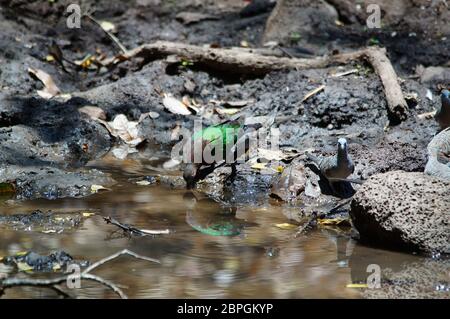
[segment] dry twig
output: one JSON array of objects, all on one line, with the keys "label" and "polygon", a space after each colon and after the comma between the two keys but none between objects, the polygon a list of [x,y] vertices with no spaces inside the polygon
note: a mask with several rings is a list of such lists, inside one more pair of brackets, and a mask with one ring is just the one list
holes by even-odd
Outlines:
[{"label": "dry twig", "polygon": [[[48,279],[18,278],[14,277],[10,278],[0,279],[0,295],[8,288],[25,286],[36,287],[43,287],[51,289],[67,298],[67,297],[71,297],[59,287],[57,285],[64,283],[73,278],[74,274],[67,274],[56,278]],[[80,273],[79,278],[81,280],[93,281],[101,284],[111,289],[122,299],[127,299],[127,295],[114,283],[96,275],[91,274],[90,272],[102,265],[122,255],[128,255],[135,258],[157,263],[161,263],[159,260],[139,255],[127,249],[124,249],[93,264]]]},{"label": "dry twig", "polygon": [[168,234],[170,233],[169,229],[159,230],[154,230],[140,229],[128,224],[124,224],[109,216],[105,217],[103,217],[105,221],[109,224],[111,224],[119,228],[125,232],[131,235],[143,236]]}]

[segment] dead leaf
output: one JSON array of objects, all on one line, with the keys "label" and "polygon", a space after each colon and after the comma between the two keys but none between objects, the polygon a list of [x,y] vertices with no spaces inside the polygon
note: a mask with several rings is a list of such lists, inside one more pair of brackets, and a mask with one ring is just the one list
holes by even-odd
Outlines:
[{"label": "dead leaf", "polygon": [[95,213],[87,212],[83,212],[82,215],[84,217],[90,217],[95,215]]},{"label": "dead leaf", "polygon": [[78,109],[78,111],[82,113],[87,114],[90,118],[95,120],[96,119],[106,120],[106,114],[103,109],[93,106],[84,106]]},{"label": "dead leaf", "polygon": [[220,115],[233,115],[239,112],[241,110],[237,108],[215,108],[214,111]]},{"label": "dead leaf", "polygon": [[144,140],[139,134],[138,126],[139,122],[133,121],[129,121],[124,114],[120,114],[115,117],[113,121],[109,122],[99,119],[96,120],[103,124],[114,137],[118,137],[128,145],[135,146],[139,144]]},{"label": "dead leaf", "polygon": [[110,32],[115,33],[117,32],[116,26],[112,23],[108,21],[104,20],[99,22],[102,29],[106,32]]},{"label": "dead leaf", "polygon": [[191,113],[185,104],[180,101],[169,94],[164,94],[163,101],[162,101],[165,108],[170,112],[174,114],[187,115],[191,115]]},{"label": "dead leaf", "polygon": [[368,285],[366,284],[347,284],[346,287],[349,288],[368,288]]},{"label": "dead leaf", "polygon": [[275,227],[285,230],[293,230],[298,228],[298,225],[296,225],[288,223],[281,223],[279,224],[275,224]]},{"label": "dead leaf", "polygon": [[326,218],[322,219],[318,219],[318,224],[321,225],[331,225],[350,226],[349,220],[344,218]]},{"label": "dead leaf", "polygon": [[279,173],[283,173],[284,169],[284,167],[280,165],[276,167],[276,171]]},{"label": "dead leaf", "polygon": [[194,114],[198,114],[200,112],[199,108],[198,108],[194,105],[189,97],[185,95],[182,99],[182,103],[192,111],[193,111]]},{"label": "dead leaf", "polygon": [[79,66],[83,69],[90,69],[91,65],[96,63],[96,58],[94,55],[88,54],[81,60],[75,60],[74,63]]},{"label": "dead leaf", "polygon": [[17,267],[19,271],[28,272],[33,271],[34,269],[33,267],[24,262],[17,262]]},{"label": "dead leaf", "polygon": [[57,87],[52,78],[49,74],[39,69],[28,68],[28,72],[35,78],[42,82],[44,86],[44,90],[37,90],[38,95],[45,99],[49,99],[59,94],[61,90]]},{"label": "dead leaf", "polygon": [[94,185],[92,185],[91,186],[91,191],[92,193],[96,193],[102,190],[111,190],[101,185],[92,184]]},{"label": "dead leaf", "polygon": [[277,161],[282,160],[286,158],[285,154],[280,150],[275,150],[260,148],[258,148],[258,158],[262,158],[267,160],[268,161],[276,160]]},{"label": "dead leaf", "polygon": [[137,181],[136,184],[142,186],[147,186],[151,184],[152,183],[146,180],[140,180],[142,181]]},{"label": "dead leaf", "polygon": [[253,169],[262,170],[267,168],[266,165],[266,163],[255,163],[250,167]]}]

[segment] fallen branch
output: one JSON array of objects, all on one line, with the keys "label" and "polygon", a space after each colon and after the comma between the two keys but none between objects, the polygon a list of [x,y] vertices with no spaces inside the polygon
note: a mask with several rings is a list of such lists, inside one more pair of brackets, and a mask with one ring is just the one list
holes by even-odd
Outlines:
[{"label": "fallen branch", "polygon": [[169,229],[159,230],[154,230],[140,229],[128,224],[124,224],[109,216],[105,217],[103,217],[105,221],[109,224],[111,224],[119,228],[125,232],[131,235],[143,236],[152,235],[157,235],[168,234],[170,233]]},{"label": "fallen branch", "polygon": [[373,48],[367,48],[364,55],[380,78],[383,85],[384,91],[386,98],[391,118],[393,120],[394,124],[402,121],[406,119],[408,112],[408,107],[400,87],[395,70],[385,53],[385,49]]},{"label": "fallen branch", "polygon": [[153,43],[143,45],[131,50],[126,54],[115,57],[104,62],[105,65],[115,64],[133,58],[141,58],[144,64],[154,60],[175,56],[181,59],[212,70],[243,75],[259,76],[274,71],[292,69],[298,69],[323,68],[335,64],[345,64],[352,61],[364,59],[370,63],[381,80],[386,98],[392,125],[396,124],[406,119],[408,112],[408,107],[403,95],[394,69],[386,54],[386,50],[375,47],[366,48],[352,52],[313,58],[292,58],[262,55],[245,49],[233,48],[228,49],[220,48],[211,48],[180,43],[163,41],[157,41]]},{"label": "fallen branch", "polygon": [[[73,280],[75,275],[71,274],[67,274],[56,278],[48,279],[17,278],[10,278],[0,279],[0,297],[4,290],[9,288],[25,286],[36,287],[42,287],[51,289],[67,298],[67,297],[71,297],[59,287],[55,285],[65,283],[69,280]],[[81,280],[93,281],[101,284],[111,289],[122,299],[127,299],[127,295],[115,284],[96,275],[91,274],[90,272],[102,265],[122,255],[129,255],[135,258],[157,263],[161,263],[159,260],[139,255],[129,250],[124,249],[93,264],[80,273],[79,278]]]},{"label": "fallen branch", "polygon": [[175,56],[198,65],[202,65],[210,69],[225,72],[246,75],[263,75],[272,71],[288,69],[297,69],[320,68],[336,63],[345,63],[357,59],[363,55],[366,50],[308,59],[304,58],[294,58],[271,56],[255,53],[247,49],[233,48],[210,48],[180,43],[163,41],[156,41],[156,42],[140,46],[130,51],[126,54],[104,62],[105,64],[118,63],[124,60],[140,57],[144,59],[144,63],[150,61],[158,59],[163,59],[170,56]]}]

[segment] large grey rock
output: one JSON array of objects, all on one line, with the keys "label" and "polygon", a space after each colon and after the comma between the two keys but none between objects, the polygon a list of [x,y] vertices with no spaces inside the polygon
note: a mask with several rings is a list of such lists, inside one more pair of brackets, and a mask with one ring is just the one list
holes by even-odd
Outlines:
[{"label": "large grey rock", "polygon": [[380,245],[397,249],[431,252],[450,253],[450,182],[420,173],[410,173],[399,171],[393,171],[387,173],[374,175],[358,190],[353,199],[350,213],[353,224],[359,232],[361,241],[369,244]]},{"label": "large grey rock", "polygon": [[427,148],[428,160],[425,169],[425,173],[429,175],[438,177],[450,181],[450,164],[449,160],[450,154],[450,127],[435,136],[429,144]]}]

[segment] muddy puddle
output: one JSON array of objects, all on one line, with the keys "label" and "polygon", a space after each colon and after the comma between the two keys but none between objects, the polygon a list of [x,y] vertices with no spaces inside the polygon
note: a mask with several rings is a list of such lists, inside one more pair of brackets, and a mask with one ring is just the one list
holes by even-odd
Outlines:
[{"label": "muddy puddle", "polygon": [[[396,282],[398,292],[404,285],[411,286],[411,280],[430,295],[439,289],[439,276],[445,276],[446,261],[366,247],[359,244],[351,236],[350,227],[320,226],[297,238],[293,238],[296,229],[281,225],[288,223],[296,224],[289,218],[297,214],[299,208],[276,206],[266,203],[228,207],[215,201],[203,194],[159,185],[136,185],[135,180],[143,175],[154,173],[141,168],[134,173],[118,169],[116,165],[104,164],[96,165],[113,175],[118,182],[110,191],[104,191],[87,197],[51,200],[3,201],[0,207],[1,216],[33,211],[83,214],[84,218],[77,224],[57,232],[42,231],[30,228],[15,229],[2,224],[2,240],[0,244],[0,256],[12,255],[24,251],[32,251],[45,255],[53,251],[63,250],[76,259],[94,262],[125,248],[145,256],[159,259],[161,264],[150,263],[128,257],[122,257],[96,270],[97,274],[121,286],[130,298],[214,298],[220,297],[245,298],[355,298],[370,297],[369,289],[362,288],[367,281],[367,265],[376,264],[388,270],[387,277],[382,279],[382,284],[392,284],[391,276],[407,271],[408,275],[414,277],[402,282]],[[114,226],[105,222],[103,216],[109,216],[138,228],[155,230],[170,229],[170,234],[142,237],[126,236]],[[51,298],[57,296],[53,291],[46,289],[19,287],[5,291],[5,298]],[[83,281],[81,288],[74,294],[81,298],[93,298],[116,297],[113,292],[97,284]],[[429,262],[438,264],[438,273],[431,277],[420,278],[420,267]],[[53,274],[28,274],[33,277],[45,277]],[[7,272],[7,268],[3,267],[1,272]],[[410,293],[406,288],[404,297]]]}]

